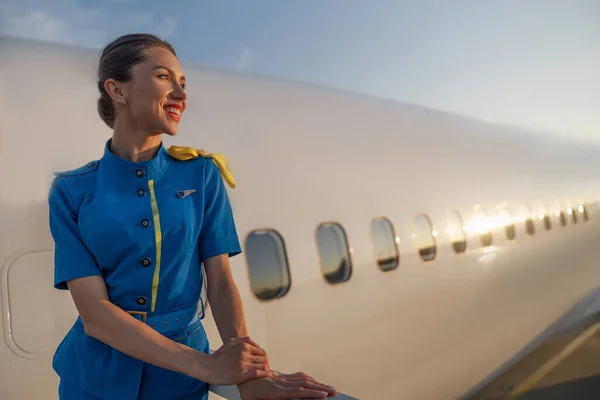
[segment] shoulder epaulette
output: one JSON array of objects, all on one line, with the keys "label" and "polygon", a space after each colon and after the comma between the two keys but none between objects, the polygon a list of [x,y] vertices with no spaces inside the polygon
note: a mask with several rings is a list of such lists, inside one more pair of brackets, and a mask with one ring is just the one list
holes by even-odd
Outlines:
[{"label": "shoulder epaulette", "polygon": [[199,157],[211,158],[212,160],[218,168],[225,181],[231,188],[235,188],[236,186],[235,180],[228,168],[226,160],[224,155],[219,153],[208,153],[201,149],[197,149],[189,147],[170,146],[167,151],[170,156],[181,161],[185,161],[198,158]]},{"label": "shoulder epaulette", "polygon": [[71,170],[60,172],[56,172],[53,174],[57,177],[76,176],[84,175],[93,171],[94,171],[98,168],[99,162],[97,161],[92,161],[81,167]]}]

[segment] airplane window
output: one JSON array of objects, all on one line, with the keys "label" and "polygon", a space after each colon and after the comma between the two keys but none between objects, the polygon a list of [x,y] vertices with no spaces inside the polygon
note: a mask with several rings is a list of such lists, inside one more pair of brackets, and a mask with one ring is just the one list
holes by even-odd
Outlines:
[{"label": "airplane window", "polygon": [[516,231],[515,226],[514,224],[510,224],[505,227],[506,235],[508,240],[511,241],[515,240],[516,236]]},{"label": "airplane window", "polygon": [[437,236],[437,232],[433,228],[429,218],[424,214],[416,214],[413,220],[413,242],[419,253],[423,261],[431,261],[435,258],[437,246],[435,236]]},{"label": "airplane window", "polygon": [[580,205],[578,209],[582,217],[583,221],[587,222],[588,220],[589,222],[589,216],[587,208],[588,207],[584,205]]},{"label": "airplane window", "polygon": [[395,269],[399,264],[399,254],[397,246],[397,239],[391,222],[386,217],[380,217],[372,219],[371,223],[371,235],[373,247],[378,267],[384,271],[389,271]]},{"label": "airplane window", "polygon": [[530,217],[528,217],[525,222],[526,226],[526,231],[528,235],[534,235],[535,233],[535,226],[532,218]]},{"label": "airplane window", "polygon": [[552,226],[550,217],[546,214],[544,214],[543,217],[544,226],[547,231],[551,230]]},{"label": "airplane window", "polygon": [[561,227],[565,227],[567,224],[567,220],[565,215],[564,212],[560,211],[557,211],[557,216],[559,219]]},{"label": "airplane window", "polygon": [[503,204],[500,208],[500,216],[502,224],[505,226],[506,236],[509,241],[515,240],[516,236],[516,231],[513,216],[511,212],[510,208],[507,204]]},{"label": "airplane window", "polygon": [[284,242],[280,234],[273,230],[257,230],[253,231],[246,237],[245,250],[249,271],[250,285],[255,296],[261,300],[269,300],[283,297],[289,290],[291,283],[288,261]]},{"label": "airplane window", "polygon": [[350,278],[351,272],[351,262],[347,238],[344,230],[338,223],[322,223],[317,230],[317,241],[320,259],[321,267],[324,276],[327,281],[332,284],[339,283],[346,281]]},{"label": "airplane window", "polygon": [[467,242],[463,227],[463,221],[460,214],[456,210],[452,210],[447,212],[447,226],[446,230],[452,244],[453,250],[458,254],[462,253],[466,251]]},{"label": "airplane window", "polygon": [[479,207],[476,207],[474,225],[476,232],[480,234],[479,236],[482,247],[488,247],[492,245],[493,239],[492,241],[491,224],[492,222],[483,208]]},{"label": "airplane window", "polygon": [[519,213],[518,215],[521,217],[523,222],[524,222],[525,226],[526,233],[529,235],[534,235],[535,233],[535,224],[533,219],[533,215],[531,209],[526,205],[524,204],[520,206]]},{"label": "airplane window", "polygon": [[575,224],[579,223],[578,222],[578,220],[577,213],[571,208],[570,208],[566,211],[568,211],[568,214],[570,214],[572,219],[572,222]]}]

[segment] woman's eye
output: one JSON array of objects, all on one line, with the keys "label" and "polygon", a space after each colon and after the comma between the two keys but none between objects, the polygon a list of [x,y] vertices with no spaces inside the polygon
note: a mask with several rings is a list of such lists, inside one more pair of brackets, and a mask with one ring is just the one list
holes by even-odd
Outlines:
[{"label": "woman's eye", "polygon": [[[161,74],[156,77],[158,77],[162,79],[164,79],[169,80],[170,78],[168,74]],[[186,83],[181,83],[180,85],[184,90],[186,87]]]}]

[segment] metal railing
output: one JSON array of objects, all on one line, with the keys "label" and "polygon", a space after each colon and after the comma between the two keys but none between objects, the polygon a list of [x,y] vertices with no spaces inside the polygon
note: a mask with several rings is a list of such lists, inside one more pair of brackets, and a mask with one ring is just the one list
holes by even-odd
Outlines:
[{"label": "metal railing", "polygon": [[[219,385],[209,385],[209,391],[227,400],[241,400],[239,392],[236,385],[229,385],[225,386]],[[327,397],[328,400],[359,400],[359,399],[343,394],[338,391],[337,396]],[[210,348],[210,353],[212,353],[216,350]]]},{"label": "metal railing", "polygon": [[[227,400],[241,400],[241,398],[237,386],[233,385],[229,386],[210,385],[210,391]],[[337,396],[327,397],[327,400],[358,400],[358,399],[338,392]]]},{"label": "metal railing", "polygon": [[[241,400],[239,392],[236,386],[216,386],[210,385],[210,391],[218,395],[227,400]],[[327,400],[357,400],[359,399],[339,393],[338,395],[331,397],[327,397]]]}]

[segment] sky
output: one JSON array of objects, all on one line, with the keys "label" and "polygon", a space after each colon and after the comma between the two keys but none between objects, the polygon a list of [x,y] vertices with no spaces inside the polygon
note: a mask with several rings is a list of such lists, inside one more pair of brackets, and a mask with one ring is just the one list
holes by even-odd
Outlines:
[{"label": "sky", "polygon": [[145,0],[0,0],[0,34],[99,48],[121,34],[136,32],[154,33],[173,43],[180,60],[326,86],[404,102],[501,123],[600,142],[600,0],[515,0],[493,1],[469,0],[185,0],[174,2]]}]

